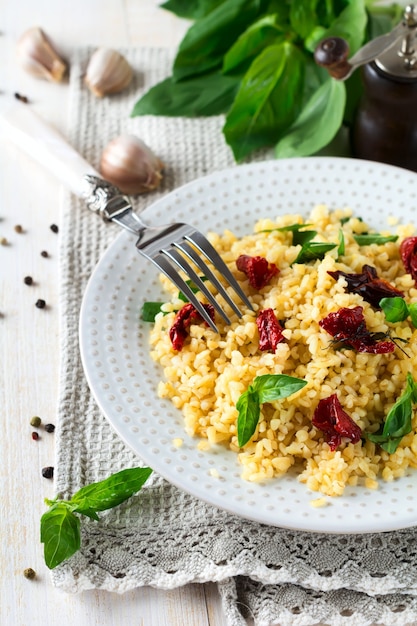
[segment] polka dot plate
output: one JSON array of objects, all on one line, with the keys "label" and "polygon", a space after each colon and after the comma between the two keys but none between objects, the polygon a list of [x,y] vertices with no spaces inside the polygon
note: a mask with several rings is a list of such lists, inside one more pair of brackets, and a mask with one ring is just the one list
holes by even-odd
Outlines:
[{"label": "polka dot plate", "polygon": [[[256,484],[243,481],[235,453],[219,447],[204,453],[197,448],[198,440],[186,435],[181,414],[170,402],[159,398],[156,391],[162,372],[149,356],[149,323],[139,321],[139,312],[144,301],[164,300],[156,269],[135,251],[135,237],[123,231],[103,256],[90,279],[83,301],[80,322],[80,339],[83,364],[90,387],[100,408],[118,434],[145,462],[169,481],[199,498],[239,516],[270,525],[303,530],[337,533],[377,532],[407,527],[417,524],[417,471],[410,470],[404,477],[388,483],[381,480],[379,489],[348,488],[342,497],[326,498],[327,506],[315,508],[310,503],[321,495],[311,492],[293,474]],[[160,199],[143,212],[143,219],[153,225],[183,220],[204,231],[230,229],[240,236],[251,232],[256,219],[286,213],[299,213],[307,215],[316,204],[325,203],[331,208],[349,207],[376,229],[387,226],[387,217],[394,216],[406,223],[417,219],[417,176],[409,171],[382,164],[344,158],[312,157],[313,158],[268,161],[234,167],[191,182]],[[180,448],[173,441],[178,438],[184,441]]]}]

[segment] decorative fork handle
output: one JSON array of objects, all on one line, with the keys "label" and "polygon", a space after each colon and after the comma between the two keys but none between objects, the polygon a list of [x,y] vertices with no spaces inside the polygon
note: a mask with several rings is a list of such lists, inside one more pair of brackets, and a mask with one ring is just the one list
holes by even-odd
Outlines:
[{"label": "decorative fork handle", "polygon": [[139,237],[147,227],[133,211],[130,199],[115,186],[101,178],[99,174],[59,133],[32,111],[29,106],[21,103],[2,103],[0,110],[0,126],[4,134],[30,156],[47,169],[75,194],[85,200],[88,208],[97,213],[104,219],[114,221]]}]

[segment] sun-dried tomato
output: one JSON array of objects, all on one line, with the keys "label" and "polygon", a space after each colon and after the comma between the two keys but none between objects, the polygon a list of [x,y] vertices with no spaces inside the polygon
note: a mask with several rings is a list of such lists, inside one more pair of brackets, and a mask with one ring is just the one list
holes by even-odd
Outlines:
[{"label": "sun-dried tomato", "polygon": [[[188,334],[187,330],[191,324],[203,321],[207,326],[207,324],[200,314],[191,303],[187,303],[177,312],[172,326],[169,331],[169,336],[174,349],[177,351],[181,351]],[[213,321],[214,321],[214,307],[210,304],[203,304],[203,306]]]},{"label": "sun-dried tomato", "polygon": [[237,270],[244,272],[249,280],[250,285],[255,289],[259,290],[268,284],[272,278],[280,272],[276,265],[267,261],[264,257],[258,256],[253,257],[246,255],[240,255],[236,261]]},{"label": "sun-dried tomato", "polygon": [[277,345],[285,340],[282,330],[283,330],[272,309],[261,310],[258,314],[256,321],[259,332],[259,349],[262,351],[271,351],[275,352]]},{"label": "sun-dried tomato", "polygon": [[404,293],[397,289],[387,281],[378,277],[376,268],[368,265],[363,265],[361,273],[346,273],[342,271],[328,271],[328,274],[336,280],[341,276],[345,278],[347,285],[345,290],[349,293],[356,293],[362,296],[363,299],[372,305],[375,309],[380,309],[379,303],[382,298],[397,297],[395,296],[404,297]]},{"label": "sun-dried tomato", "polygon": [[343,436],[350,439],[352,443],[356,443],[360,440],[362,433],[361,429],[343,409],[336,394],[332,395],[320,401],[314,413],[312,420],[313,425],[324,433],[325,439],[332,451],[336,450],[340,444]]},{"label": "sun-dried tomato", "polygon": [[417,236],[405,238],[400,245],[400,255],[406,272],[410,274],[414,280],[417,287]]},{"label": "sun-dried tomato", "polygon": [[391,341],[382,341],[380,337],[385,335],[378,333],[372,333],[367,329],[362,307],[358,306],[353,308],[341,308],[337,311],[331,313],[323,319],[319,321],[319,325],[331,335],[336,343],[341,343],[344,347],[352,348],[358,352],[364,352],[376,354],[389,353],[395,351],[395,344]]}]

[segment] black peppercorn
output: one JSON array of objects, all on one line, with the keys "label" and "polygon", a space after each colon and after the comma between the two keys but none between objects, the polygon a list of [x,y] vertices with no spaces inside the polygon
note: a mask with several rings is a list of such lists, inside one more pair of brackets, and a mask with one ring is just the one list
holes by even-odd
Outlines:
[{"label": "black peppercorn", "polygon": [[53,478],[54,472],[54,468],[51,466],[47,466],[42,469],[42,476],[45,478],[49,479]]},{"label": "black peppercorn", "polygon": [[58,229],[59,230],[57,225],[55,224],[51,224],[50,228],[54,233],[58,233]]},{"label": "black peppercorn", "polygon": [[45,308],[46,304],[45,300],[41,299],[38,299],[35,304],[36,307],[41,309]]},{"label": "black peppercorn", "polygon": [[15,98],[20,101],[26,104],[29,102],[29,99],[25,96],[17,92],[15,92],[14,95]]},{"label": "black peppercorn", "polygon": [[24,283],[27,285],[32,285],[33,283],[33,278],[30,276],[26,276],[24,279]]},{"label": "black peppercorn", "polygon": [[41,256],[45,258],[49,257],[48,256],[48,252],[44,250],[44,251],[41,252]]},{"label": "black peppercorn", "polygon": [[46,427],[44,427],[47,432],[50,433],[54,432],[55,428],[55,425],[51,423],[49,423],[44,426]]}]

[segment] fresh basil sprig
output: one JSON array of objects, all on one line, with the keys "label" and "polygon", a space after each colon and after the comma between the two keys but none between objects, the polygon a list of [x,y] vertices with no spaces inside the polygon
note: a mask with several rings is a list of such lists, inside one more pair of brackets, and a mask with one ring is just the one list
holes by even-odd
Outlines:
[{"label": "fresh basil sprig", "polygon": [[150,301],[146,301],[142,305],[140,313],[140,317],[142,321],[149,322],[154,322],[156,315],[162,311],[161,307],[163,306],[164,302]]},{"label": "fresh basil sprig", "polygon": [[48,511],[42,515],[40,523],[40,539],[44,546],[44,559],[48,568],[53,569],[80,549],[81,544],[80,523],[79,513],[95,520],[100,520],[96,512],[114,508],[139,491],[152,472],[150,468],[138,468],[126,469],[114,474],[102,481],[85,486],[75,493],[70,500],[57,499],[53,500],[45,499],[46,504],[50,507]]},{"label": "fresh basil sprig", "polygon": [[327,146],[344,123],[349,123],[363,89],[357,72],[346,82],[332,80],[326,71],[316,65],[313,54],[318,43],[328,37],[342,37],[347,40],[351,55],[370,39],[389,31],[401,20],[403,14],[389,6],[377,8],[372,0],[285,0],[166,0],[162,6],[180,17],[194,20],[180,44],[172,67],[172,76],[154,86],[136,103],[132,115],[198,116],[226,114],[223,133],[238,161],[256,149],[266,146],[275,146],[277,157],[308,156]]},{"label": "fresh basil sprig", "polygon": [[309,241],[303,244],[301,249],[296,258],[293,262],[295,264],[302,264],[311,261],[319,259],[323,259],[326,253],[335,248],[337,244],[319,242]]},{"label": "fresh basil sprig", "polygon": [[273,375],[266,374],[261,376],[256,377],[246,391],[242,393],[237,402],[236,407],[238,411],[237,428],[238,446],[243,447],[248,442],[255,432],[260,416],[260,405],[285,398],[295,393],[306,385],[307,381],[281,374]]},{"label": "fresh basil sprig", "polygon": [[414,327],[417,327],[417,303],[413,303],[407,304],[402,297],[393,297],[391,298],[384,298],[380,300],[379,304],[385,315],[386,320],[391,323],[404,321],[409,316]]},{"label": "fresh basil sprig", "polygon": [[411,432],[412,428],[412,405],[417,402],[417,386],[409,372],[407,375],[407,384],[405,390],[399,399],[392,407],[389,412],[383,425],[382,432],[373,434],[368,433],[366,438],[375,443],[392,455],[396,450],[403,437]]}]

